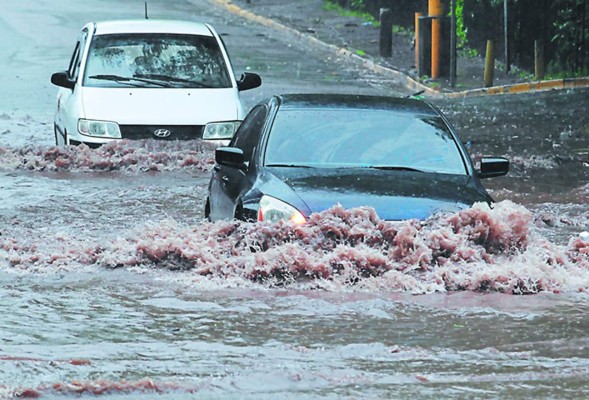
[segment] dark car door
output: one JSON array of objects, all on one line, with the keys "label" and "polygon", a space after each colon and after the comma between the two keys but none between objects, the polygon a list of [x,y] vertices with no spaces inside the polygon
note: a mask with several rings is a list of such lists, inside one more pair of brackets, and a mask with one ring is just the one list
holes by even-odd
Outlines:
[{"label": "dark car door", "polygon": [[248,167],[246,170],[219,165],[215,165],[210,187],[210,220],[215,221],[221,219],[231,219],[235,217],[235,212],[241,197],[246,191],[250,189],[255,178],[255,167],[252,159],[259,142],[261,132],[268,114],[268,109],[266,105],[258,105],[247,115],[229,146],[238,148],[242,150],[244,154],[244,159]]}]

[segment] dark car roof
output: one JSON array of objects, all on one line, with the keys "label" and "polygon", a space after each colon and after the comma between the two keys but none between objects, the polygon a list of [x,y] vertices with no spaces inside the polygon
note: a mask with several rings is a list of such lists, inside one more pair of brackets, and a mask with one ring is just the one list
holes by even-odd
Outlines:
[{"label": "dark car roof", "polygon": [[417,114],[421,114],[438,115],[435,109],[428,103],[420,100],[405,98],[365,95],[343,94],[286,94],[277,96],[281,108],[299,109],[306,108],[338,108],[383,110],[387,110]]}]

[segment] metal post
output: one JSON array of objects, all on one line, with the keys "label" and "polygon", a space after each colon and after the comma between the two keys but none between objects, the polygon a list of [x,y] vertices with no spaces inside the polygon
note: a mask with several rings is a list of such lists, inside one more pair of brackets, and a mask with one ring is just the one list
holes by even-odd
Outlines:
[{"label": "metal post", "polygon": [[386,8],[381,8],[380,11],[380,55],[382,57],[392,57],[392,49],[393,41],[392,37],[393,15],[390,9]]},{"label": "metal post", "polygon": [[424,17],[419,17],[419,21],[418,25],[419,31],[418,40],[419,38],[418,48],[419,52],[418,71],[418,76],[421,77],[426,75],[431,77],[431,64],[432,66],[431,57],[432,52],[431,49],[431,33],[432,21],[430,17],[422,16]]},{"label": "metal post", "polygon": [[415,35],[414,39],[415,59],[415,67],[418,72],[420,70],[419,59],[420,59],[419,54],[420,31],[419,24],[419,19],[422,15],[422,13],[419,12],[415,13]]},{"label": "metal post", "polygon": [[489,87],[493,86],[494,76],[494,44],[492,40],[488,40],[486,50],[485,66],[484,73],[484,87]]},{"label": "metal post", "polygon": [[509,27],[508,4],[508,0],[504,0],[504,44],[505,70],[506,74],[510,72],[510,63],[509,38]]}]

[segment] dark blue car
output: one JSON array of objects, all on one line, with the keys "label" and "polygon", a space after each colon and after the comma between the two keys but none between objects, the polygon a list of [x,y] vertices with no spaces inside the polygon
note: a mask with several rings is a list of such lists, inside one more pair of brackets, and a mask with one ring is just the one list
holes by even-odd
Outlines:
[{"label": "dark blue car", "polygon": [[424,219],[439,211],[456,211],[469,207],[476,202],[493,202],[491,197],[480,183],[481,178],[506,175],[510,163],[504,158],[482,158],[479,170],[475,170],[464,147],[443,114],[429,103],[415,99],[354,95],[324,94],[304,94],[275,96],[255,106],[245,119],[228,146],[216,149],[216,162],[210,183],[205,215],[211,221],[234,218],[251,221],[272,221],[284,219],[302,223],[312,214],[339,204],[346,208],[372,206],[381,218],[387,220]]}]

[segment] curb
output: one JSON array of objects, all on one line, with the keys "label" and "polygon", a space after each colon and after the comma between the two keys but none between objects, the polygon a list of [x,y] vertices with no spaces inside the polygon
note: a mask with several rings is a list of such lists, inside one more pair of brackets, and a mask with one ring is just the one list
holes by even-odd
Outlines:
[{"label": "curb", "polygon": [[458,98],[487,95],[518,94],[540,91],[587,88],[589,84],[589,77],[575,78],[569,78],[545,81],[539,81],[467,90],[458,92],[440,91],[423,84],[400,71],[385,67],[369,59],[362,57],[347,49],[323,42],[315,37],[282,24],[272,19],[258,15],[252,12],[245,10],[228,0],[207,0],[215,5],[243,18],[280,31],[286,32],[317,47],[321,47],[337,55],[344,56],[374,72],[396,79],[408,89],[417,92],[422,92],[433,97],[441,97]]},{"label": "curb", "polygon": [[538,81],[485,88],[475,89],[459,92],[452,92],[446,93],[446,97],[455,98],[483,95],[517,94],[539,91],[577,89],[589,87],[589,77],[584,77],[580,78],[569,78],[554,80],[542,81]]}]

